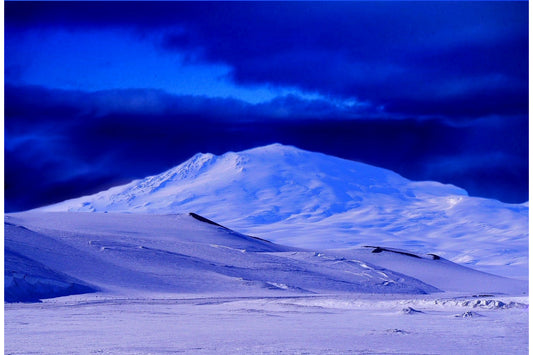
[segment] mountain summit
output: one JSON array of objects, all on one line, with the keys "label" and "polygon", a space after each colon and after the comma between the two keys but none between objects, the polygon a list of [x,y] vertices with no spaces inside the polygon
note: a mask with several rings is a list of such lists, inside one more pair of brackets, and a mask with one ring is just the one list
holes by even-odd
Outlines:
[{"label": "mountain summit", "polygon": [[457,187],[429,181],[419,182],[411,181],[389,170],[280,144],[273,144],[239,152],[229,152],[220,156],[200,153],[168,171],[88,196],[66,201],[39,209],[43,211],[67,211],[153,213],[161,214],[195,212],[235,229],[284,244],[311,248],[335,248],[376,244],[425,252],[436,252],[456,262],[476,265],[487,271],[497,271],[492,266],[511,265],[512,276],[527,274],[528,206],[507,204],[494,200],[469,197],[466,191]]},{"label": "mountain summit", "polygon": [[[183,163],[163,173],[95,194],[44,207],[43,211],[65,211],[170,213],[192,211],[205,212],[206,204],[217,204],[224,209],[224,222],[231,216],[236,219],[246,218],[261,223],[282,220],[291,215],[298,214],[308,217],[325,217],[352,209],[366,200],[387,196],[404,200],[424,195],[439,196],[466,196],[467,192],[453,186],[436,183],[414,183],[391,171],[373,166],[279,144],[273,144],[236,153],[230,152],[220,156],[199,153]],[[238,209],[227,209],[231,205],[240,205]]]}]

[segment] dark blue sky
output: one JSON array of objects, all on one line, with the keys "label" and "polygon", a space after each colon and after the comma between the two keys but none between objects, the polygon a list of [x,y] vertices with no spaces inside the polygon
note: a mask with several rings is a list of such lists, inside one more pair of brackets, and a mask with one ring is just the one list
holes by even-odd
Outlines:
[{"label": "dark blue sky", "polygon": [[23,210],[93,192],[173,167],[197,152],[223,153],[275,142],[284,143],[388,168],[414,180],[436,180],[464,187],[471,195],[495,198],[508,202],[528,201],[528,2],[195,2],[5,2],[5,211]]}]

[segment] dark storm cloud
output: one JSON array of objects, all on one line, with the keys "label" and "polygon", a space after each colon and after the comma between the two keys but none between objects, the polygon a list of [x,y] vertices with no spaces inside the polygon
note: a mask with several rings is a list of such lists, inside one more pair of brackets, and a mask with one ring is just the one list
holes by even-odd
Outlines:
[{"label": "dark storm cloud", "polygon": [[[319,151],[392,169],[412,179],[433,179],[457,184],[475,195],[490,192],[492,197],[518,202],[527,199],[527,165],[522,164],[527,157],[527,117],[510,120],[494,117],[490,125],[471,122],[465,126],[448,125],[439,120],[404,119],[400,120],[352,119],[353,112],[333,106],[329,101],[305,100],[294,97],[279,98],[270,102],[254,105],[231,99],[215,99],[203,97],[175,96],[152,90],[117,90],[91,93],[51,90],[40,87],[15,87],[7,85],[6,90],[5,151],[6,211],[25,209],[93,192],[136,178],[158,173],[179,163],[200,151],[221,154],[229,150],[236,151],[274,142],[296,145],[304,149]],[[486,156],[509,157],[513,159],[485,159]],[[481,190],[478,178],[483,178]],[[451,167],[446,161],[454,162]]]},{"label": "dark storm cloud", "polygon": [[223,62],[231,65],[234,81],[243,84],[265,83],[292,86],[330,96],[348,98],[354,97],[384,107],[387,112],[411,115],[445,116],[456,119],[481,117],[490,112],[500,114],[527,113],[527,58],[528,52],[527,21],[527,3],[388,3],[296,4],[272,4],[262,7],[229,8],[221,18],[210,18],[204,22],[195,22],[179,33],[168,35],[162,44],[168,49],[196,52],[199,57],[209,62]]},{"label": "dark storm cloud", "polygon": [[31,86],[20,87],[5,85],[5,206],[7,211],[35,207],[92,192],[150,174],[154,174],[179,163],[199,151],[221,153],[230,150],[238,150],[273,142],[283,126],[279,122],[294,118],[301,120],[318,119],[337,111],[339,120],[350,115],[325,101],[303,101],[294,97],[279,98],[270,103],[255,105],[232,99],[209,98],[197,96],[174,96],[158,90],[115,90],[92,92],[57,90]]},{"label": "dark storm cloud", "polygon": [[228,64],[232,69],[231,76],[236,83],[243,85],[268,84],[279,87],[293,87],[340,99],[357,99],[383,109],[383,114],[388,113],[405,116],[442,117],[455,120],[482,117],[488,114],[527,114],[528,62],[528,2],[266,2],[227,3],[223,2],[177,3],[158,2],[68,3],[7,3],[6,7],[6,29],[12,29],[41,26],[74,28],[95,27],[127,27],[142,35],[151,31],[161,31],[163,38],[159,44],[164,49],[181,53],[191,61]]},{"label": "dark storm cloud", "polygon": [[[6,211],[26,209],[93,192],[170,168],[200,151],[218,154],[278,142],[389,168],[415,180],[433,179],[466,188],[470,194],[496,198],[509,202],[524,202],[528,197],[528,2],[5,2],[5,42],[15,46],[25,33],[47,30],[71,31],[72,37],[96,29],[117,29],[116,36],[126,32],[152,42],[152,49],[183,57],[188,64],[221,64],[230,68],[229,77],[237,87],[293,88],[294,94],[255,104],[228,97],[229,93],[219,92],[220,97],[180,96],[141,87],[121,90],[77,91],[55,90],[52,76],[48,87],[24,86],[25,56],[10,58],[10,47],[5,50],[7,58],[5,96],[5,201]],[[73,60],[87,60],[75,56],[75,47],[65,49]],[[89,68],[72,81],[93,75]],[[117,71],[117,77],[135,74]],[[138,59],[146,53],[130,53]]]}]

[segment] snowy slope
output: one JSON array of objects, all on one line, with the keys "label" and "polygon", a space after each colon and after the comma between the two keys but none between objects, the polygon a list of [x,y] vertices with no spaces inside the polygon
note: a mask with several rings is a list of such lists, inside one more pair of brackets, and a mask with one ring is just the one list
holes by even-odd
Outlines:
[{"label": "snowy slope", "polygon": [[[75,293],[99,291],[110,294],[143,297],[171,294],[227,294],[236,295],[353,293],[424,294],[445,291],[484,293],[501,293],[521,295],[528,289],[525,282],[480,273],[447,261],[418,258],[397,259],[395,253],[380,253],[377,260],[370,249],[336,252],[311,251],[287,247],[238,233],[223,227],[204,222],[189,215],[168,215],[26,212],[6,215],[5,228],[5,254],[6,294],[14,295],[8,301],[33,299],[24,297],[27,293],[35,299]],[[413,270],[423,267],[427,272],[418,279],[410,276]],[[11,282],[21,274],[25,280],[38,280],[29,285]],[[453,276],[446,284],[438,280],[448,275]],[[50,285],[58,285],[59,289],[51,290]]]},{"label": "snowy slope", "polygon": [[[319,264],[313,265],[308,261],[288,258],[285,253],[299,253],[297,249],[285,247],[237,233],[230,230],[200,221],[188,215],[147,215],[60,213],[25,213],[7,216],[5,228],[5,244],[7,249],[41,267],[22,270],[30,277],[39,277],[45,269],[61,271],[65,278],[55,278],[56,282],[64,282],[67,276],[80,280],[94,289],[125,295],[214,293],[263,294],[268,291],[288,291],[298,293],[331,292],[425,293],[439,291],[434,287],[380,268],[366,267],[353,263],[340,270]],[[12,260],[8,256],[5,271],[11,278]],[[48,279],[54,281],[50,274]]]},{"label": "snowy slope", "polygon": [[217,156],[210,154],[198,154],[187,161],[163,173],[92,195],[45,207],[40,211],[79,211],[153,213],[184,213],[193,211],[237,230],[287,245],[318,249],[376,245],[412,250],[421,253],[436,253],[453,261],[504,275],[527,278],[528,248],[528,204],[512,205],[494,200],[470,197],[460,188],[435,182],[413,182],[389,170],[278,144]]},{"label": "snowy slope", "polygon": [[503,291],[514,294],[519,294],[527,292],[526,283],[521,280],[510,279],[479,271],[454,263],[435,254],[416,254],[409,251],[376,247],[359,248],[330,251],[336,255],[359,260],[375,266],[390,269],[428,283],[442,290],[457,292],[468,292],[486,294],[498,294]]},{"label": "snowy slope", "polygon": [[42,298],[58,297],[68,295],[88,293],[97,291],[97,289],[89,286],[63,273],[52,270],[45,265],[23,256],[7,248],[4,250],[4,300],[7,302],[35,302]]}]

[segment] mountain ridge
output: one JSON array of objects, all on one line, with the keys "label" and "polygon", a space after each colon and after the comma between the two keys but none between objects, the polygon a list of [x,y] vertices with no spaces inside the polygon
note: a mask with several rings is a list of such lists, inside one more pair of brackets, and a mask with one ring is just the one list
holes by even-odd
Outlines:
[{"label": "mountain ridge", "polygon": [[[74,206],[76,202],[89,198],[96,198],[106,194],[111,194],[122,189],[128,191],[128,197],[133,197],[140,192],[155,193],[175,181],[188,181],[197,179],[210,168],[214,168],[213,175],[219,173],[231,173],[235,174],[244,173],[248,170],[247,165],[251,160],[260,160],[260,162],[276,158],[284,159],[283,163],[296,165],[313,155],[322,158],[333,159],[335,163],[350,163],[352,172],[358,171],[357,184],[364,192],[376,192],[386,193],[395,191],[375,185],[376,182],[385,177],[393,183],[408,183],[414,186],[421,183],[425,184],[425,193],[467,195],[466,191],[453,185],[430,181],[419,182],[411,181],[392,171],[367,164],[327,155],[322,153],[305,151],[296,147],[276,143],[265,146],[249,149],[239,152],[228,152],[219,156],[209,153],[198,153],[182,163],[161,173],[141,179],[137,179],[123,185],[113,187],[107,190],[94,194],[72,199],[35,209],[42,211],[62,211],[66,208],[72,211],[79,211],[84,207],[89,210],[88,204],[81,206]],[[121,211],[128,212],[140,206],[130,205]],[[152,208],[148,208],[143,212],[153,212]],[[100,207],[93,210],[103,212]],[[115,199],[118,194],[114,194]]]}]

